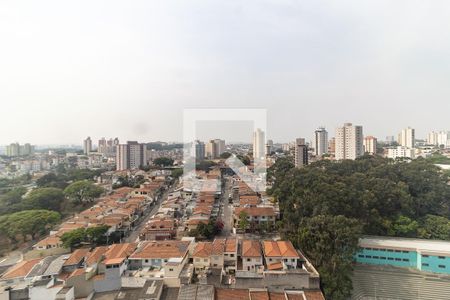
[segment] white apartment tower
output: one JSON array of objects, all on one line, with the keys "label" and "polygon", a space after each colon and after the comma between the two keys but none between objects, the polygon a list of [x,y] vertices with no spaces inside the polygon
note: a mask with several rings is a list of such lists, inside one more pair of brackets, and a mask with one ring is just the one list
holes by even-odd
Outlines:
[{"label": "white apartment tower", "polygon": [[363,126],[355,126],[351,123],[345,123],[344,126],[336,128],[335,147],[335,156],[336,160],[340,160],[349,159],[353,160],[363,155],[364,154],[363,139]]},{"label": "white apartment tower", "polygon": [[315,154],[317,157],[321,157],[323,155],[328,153],[328,133],[324,127],[319,127],[315,132]]},{"label": "white apartment tower", "polygon": [[304,166],[308,165],[308,148],[305,142],[305,138],[297,138],[295,142],[294,155],[294,159],[295,167],[300,168]]},{"label": "white apartment tower", "polygon": [[428,134],[427,143],[431,145],[439,146],[439,147],[443,146],[445,148],[450,147],[450,132],[446,131],[442,131],[436,132],[438,131],[434,131]]},{"label": "white apartment tower", "polygon": [[266,153],[265,152],[266,148],[265,135],[264,131],[258,128],[254,133],[253,136],[253,156],[254,160],[264,160],[265,158]]},{"label": "white apartment tower", "polygon": [[137,169],[141,166],[147,165],[146,152],[146,144],[142,144],[135,141],[128,141],[127,144],[121,144],[117,145],[116,156],[116,169],[118,170]]},{"label": "white apartment tower", "polygon": [[377,152],[377,138],[376,138],[372,136],[366,136],[364,139],[364,149],[365,153],[367,153],[371,155],[375,155]]},{"label": "white apartment tower", "polygon": [[415,131],[413,128],[409,127],[404,129],[399,133],[398,138],[398,142],[401,146],[409,148],[415,148]]},{"label": "white apartment tower", "polygon": [[88,137],[84,140],[83,144],[83,148],[84,154],[90,154],[88,153],[92,152],[92,141],[90,137]]}]

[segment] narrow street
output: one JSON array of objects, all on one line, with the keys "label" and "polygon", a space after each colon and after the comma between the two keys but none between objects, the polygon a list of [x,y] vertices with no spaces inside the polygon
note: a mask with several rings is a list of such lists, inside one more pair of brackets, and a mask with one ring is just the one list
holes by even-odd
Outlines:
[{"label": "narrow street", "polygon": [[220,203],[222,205],[223,205],[220,211],[220,217],[224,225],[222,232],[221,232],[220,236],[226,237],[231,235],[233,226],[232,223],[232,208],[233,204],[230,204],[228,199],[231,192],[231,187],[232,187],[231,183],[229,179],[228,178],[225,182],[224,192],[221,198]]},{"label": "narrow street", "polygon": [[155,204],[151,207],[149,212],[145,215],[142,218],[137,226],[133,228],[129,235],[128,236],[123,238],[121,242],[135,242],[138,240],[139,234],[144,227],[147,222],[151,219],[151,217],[155,215],[159,209],[163,201],[167,199],[168,195],[173,192],[177,183],[176,181],[175,183],[170,186],[161,196]]}]

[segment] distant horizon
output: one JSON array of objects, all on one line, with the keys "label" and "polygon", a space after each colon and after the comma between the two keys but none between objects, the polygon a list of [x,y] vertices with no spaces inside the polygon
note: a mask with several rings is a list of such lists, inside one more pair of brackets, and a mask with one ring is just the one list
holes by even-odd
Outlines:
[{"label": "distant horizon", "polygon": [[[450,5],[440,1],[330,1],[286,1],[282,0],[202,2],[172,1],[135,1],[128,3],[117,1],[79,1],[75,2],[42,0],[26,3],[19,1],[0,1],[0,36],[2,43],[0,50],[0,96],[3,114],[0,129],[0,143],[5,145],[15,141],[27,141],[33,144],[79,144],[87,136],[117,136],[132,140],[183,140],[183,110],[197,108],[247,108],[267,110],[267,139],[290,141],[300,136],[312,141],[315,128],[325,126],[332,136],[336,127],[348,122],[364,126],[364,134],[383,139],[409,126],[415,128],[417,136],[425,137],[432,130],[449,130],[450,90],[448,83],[450,76]],[[227,139],[251,141],[251,132],[229,129]]]}]

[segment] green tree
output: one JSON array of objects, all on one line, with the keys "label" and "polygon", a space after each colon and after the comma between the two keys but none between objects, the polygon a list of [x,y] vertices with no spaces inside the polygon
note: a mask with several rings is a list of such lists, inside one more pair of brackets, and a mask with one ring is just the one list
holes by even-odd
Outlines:
[{"label": "green tree", "polygon": [[64,174],[56,174],[51,172],[37,179],[36,182],[37,187],[41,188],[46,187],[50,187],[63,189],[68,186],[67,180],[67,176]]},{"label": "green tree", "polygon": [[92,182],[87,180],[83,180],[81,181],[77,181],[69,185],[64,191],[64,195],[69,199],[75,203],[81,204],[85,202],[92,202],[96,198],[97,198],[104,192],[103,188],[96,185]]},{"label": "green tree", "polygon": [[248,215],[245,211],[241,211],[239,215],[238,225],[239,229],[243,230],[243,231],[247,229],[249,225],[248,216]]},{"label": "green tree", "polygon": [[423,220],[421,226],[418,231],[418,237],[427,239],[450,240],[450,219],[440,216],[431,215],[427,215]]},{"label": "green tree", "polygon": [[3,216],[0,221],[0,232],[6,233],[7,236],[14,240],[17,235],[22,235],[24,241],[29,234],[34,240],[38,234],[41,235],[48,231],[52,226],[56,224],[60,221],[60,217],[59,213],[51,211],[45,210],[25,210],[18,212]]},{"label": "green tree", "polygon": [[22,209],[22,199],[27,190],[23,187],[16,187],[18,188],[13,188],[4,194],[0,196],[0,214],[4,214],[13,212],[18,211]]},{"label": "green tree", "polygon": [[76,248],[83,244],[91,244],[94,246],[105,245],[107,241],[106,234],[110,226],[103,225],[99,226],[85,228],[79,228],[65,233],[60,237],[64,247],[72,249]]},{"label": "green tree", "polygon": [[356,251],[358,247],[358,237],[362,230],[360,223],[355,219],[350,219],[343,216],[331,216],[319,215],[314,217],[302,219],[298,231],[291,238],[296,246],[302,249],[306,255],[318,269],[322,279],[322,287],[327,299],[343,300],[349,298],[352,288],[351,278],[353,255]]},{"label": "green tree", "polygon": [[61,205],[64,200],[64,195],[62,190],[57,188],[38,188],[31,191],[23,201],[23,206],[27,209],[45,209],[49,210],[60,211]]},{"label": "green tree", "polygon": [[228,159],[232,154],[228,152],[223,152],[220,156],[221,159]]},{"label": "green tree", "polygon": [[182,168],[179,168],[172,170],[171,175],[173,178],[178,178],[183,175],[183,170]]},{"label": "green tree", "polygon": [[388,234],[392,236],[405,237],[416,237],[419,226],[418,222],[408,217],[401,215],[400,215],[395,222],[389,227]]},{"label": "green tree", "polygon": [[80,245],[85,239],[85,229],[83,228],[79,228],[65,233],[61,236],[61,243],[62,241],[64,247],[66,248],[73,249]]},{"label": "green tree", "polygon": [[154,159],[153,162],[156,165],[160,167],[165,167],[172,166],[174,162],[173,159],[166,157],[161,157]]}]

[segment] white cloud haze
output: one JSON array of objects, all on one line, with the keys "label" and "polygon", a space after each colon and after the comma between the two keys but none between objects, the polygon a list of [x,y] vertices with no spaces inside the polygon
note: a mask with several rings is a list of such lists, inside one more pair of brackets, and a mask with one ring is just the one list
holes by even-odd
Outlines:
[{"label": "white cloud haze", "polygon": [[363,125],[365,134],[375,135],[382,139],[387,135],[396,135],[402,127],[413,126],[421,138],[430,130],[450,129],[450,1],[385,0],[295,1],[111,1],[0,1],[0,96],[1,112],[0,145],[16,141],[38,144],[59,143],[78,143],[89,134],[95,140],[103,136],[142,141],[160,140],[173,141],[182,139],[182,109],[187,108],[267,108],[269,137],[277,141],[288,141],[300,136],[310,138],[315,128],[324,124],[333,135],[335,126],[348,121]]}]

